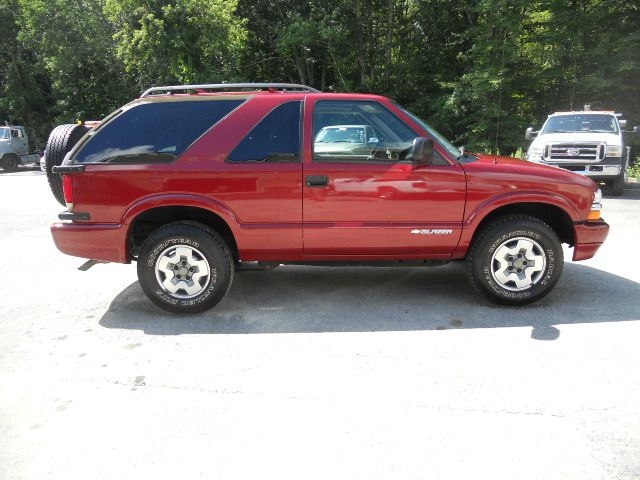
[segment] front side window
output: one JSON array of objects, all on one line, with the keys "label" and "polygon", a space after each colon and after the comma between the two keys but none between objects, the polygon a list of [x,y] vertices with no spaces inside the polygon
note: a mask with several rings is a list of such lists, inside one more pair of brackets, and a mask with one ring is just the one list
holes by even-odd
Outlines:
[{"label": "front side window", "polygon": [[73,160],[77,163],[158,163],[171,162],[180,156],[192,143],[224,117],[244,102],[244,100],[209,100],[205,101],[176,101],[140,104],[124,111],[98,130],[95,134],[80,150]]},{"label": "front side window", "polygon": [[323,100],[316,102],[313,117],[314,142],[313,153],[313,160],[317,162],[395,162],[403,160],[408,153],[417,134],[384,106],[374,101],[361,101]]},{"label": "front side window", "polygon": [[300,158],[300,123],[301,101],[290,101],[275,108],[260,121],[240,143],[233,151],[229,157],[229,162],[298,162]]}]

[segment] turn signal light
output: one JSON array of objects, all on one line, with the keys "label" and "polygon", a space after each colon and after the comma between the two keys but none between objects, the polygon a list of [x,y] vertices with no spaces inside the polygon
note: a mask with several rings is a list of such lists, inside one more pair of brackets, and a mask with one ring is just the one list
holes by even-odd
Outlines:
[{"label": "turn signal light", "polygon": [[72,178],[68,175],[64,175],[63,178],[63,188],[64,198],[67,205],[69,205],[73,204]]},{"label": "turn signal light", "polygon": [[589,214],[588,213],[587,221],[595,221],[600,220],[601,216],[601,210],[591,210]]}]

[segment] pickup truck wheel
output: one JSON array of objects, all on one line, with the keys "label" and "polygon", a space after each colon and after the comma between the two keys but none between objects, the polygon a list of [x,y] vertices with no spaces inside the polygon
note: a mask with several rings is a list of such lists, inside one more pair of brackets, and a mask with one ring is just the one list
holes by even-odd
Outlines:
[{"label": "pickup truck wheel", "polygon": [[19,164],[19,160],[17,156],[13,154],[7,154],[2,160],[1,166],[5,171],[9,172],[13,172],[17,170]]},{"label": "pickup truck wheel", "polygon": [[222,237],[216,232],[201,224],[180,222],[166,225],[152,232],[142,245],[138,259],[137,271],[140,283],[145,293],[153,303],[172,313],[199,313],[211,308],[224,298],[230,287],[234,272],[232,255]]},{"label": "pickup truck wheel", "polygon": [[55,127],[48,138],[44,154],[45,171],[50,188],[55,198],[61,205],[66,206],[63,192],[62,177],[58,174],[52,171],[53,167],[61,164],[65,156],[72,148],[84,135],[90,128],[83,125],[71,124],[66,124]]},{"label": "pickup truck wheel", "polygon": [[618,176],[611,182],[612,194],[614,196],[622,196],[624,193],[625,176],[624,172]]},{"label": "pickup truck wheel", "polygon": [[467,274],[474,289],[483,296],[495,303],[505,305],[523,305],[537,301],[550,292],[560,278],[564,262],[561,244],[555,232],[545,223],[534,217],[522,215],[514,215],[501,218],[484,228],[472,245],[466,261]]}]

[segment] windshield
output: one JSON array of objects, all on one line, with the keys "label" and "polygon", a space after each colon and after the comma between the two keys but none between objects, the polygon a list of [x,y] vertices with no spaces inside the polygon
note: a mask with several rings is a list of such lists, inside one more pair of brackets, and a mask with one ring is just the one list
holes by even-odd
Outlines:
[{"label": "windshield", "polygon": [[445,137],[424,121],[418,117],[402,107],[396,104],[397,107],[419,124],[451,154],[454,158],[458,158],[460,155],[459,149],[449,142]]},{"label": "windshield", "polygon": [[583,132],[602,133],[618,133],[617,123],[613,115],[600,114],[576,114],[574,115],[559,115],[550,117],[544,127],[542,132],[543,134],[556,133]]},{"label": "windshield", "polygon": [[340,142],[355,143],[365,143],[364,127],[354,127],[342,126],[340,127],[326,127],[321,130],[315,140],[316,143],[336,143]]},{"label": "windshield", "polygon": [[0,127],[0,139],[9,139],[11,138],[10,133],[10,129],[7,127]]}]

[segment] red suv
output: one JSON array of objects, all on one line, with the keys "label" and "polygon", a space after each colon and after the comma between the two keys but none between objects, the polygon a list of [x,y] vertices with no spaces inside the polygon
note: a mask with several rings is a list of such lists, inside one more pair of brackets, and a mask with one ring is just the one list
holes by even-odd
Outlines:
[{"label": "red suv", "polygon": [[560,277],[563,265],[562,242],[574,247],[573,260],[592,258],[608,234],[608,225],[600,219],[601,199],[595,182],[569,171],[505,157],[463,154],[425,122],[387,98],[375,95],[323,93],[306,86],[286,84],[224,84],[155,87],[107,117],[73,147],[55,171],[63,176],[64,196],[68,209],[51,228],[56,246],[66,254],[102,261],[128,263],[136,259],[139,281],[150,300],[171,312],[201,312],[217,304],[229,290],[235,270],[245,262],[276,264],[438,265],[465,258],[470,282],[481,295],[499,304],[521,305],[538,300],[550,291]]}]

